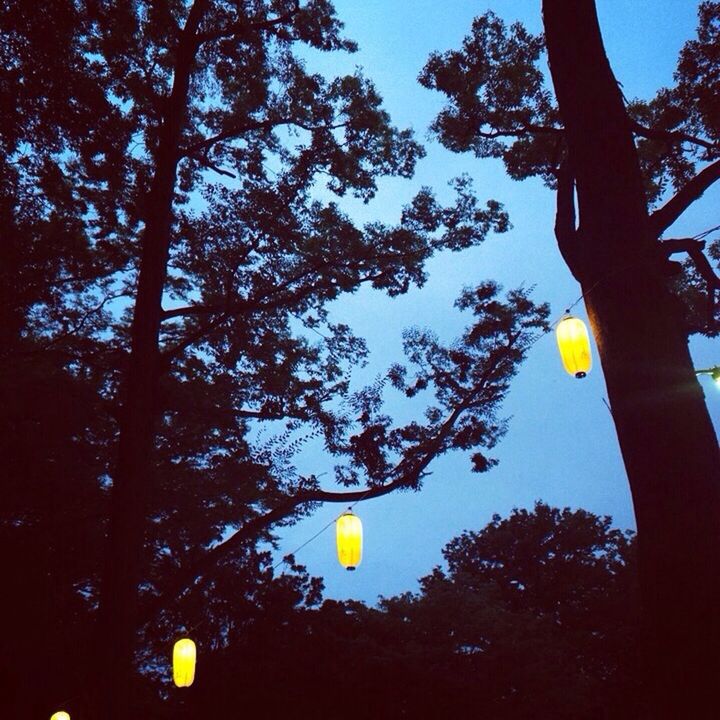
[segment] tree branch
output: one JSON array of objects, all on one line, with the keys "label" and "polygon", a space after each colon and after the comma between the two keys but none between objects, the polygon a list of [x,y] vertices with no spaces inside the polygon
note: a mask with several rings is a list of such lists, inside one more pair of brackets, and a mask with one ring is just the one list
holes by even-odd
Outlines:
[{"label": "tree branch", "polygon": [[121,292],[106,296],[98,305],[89,309],[84,313],[80,317],[72,326],[71,328],[56,336],[50,340],[45,344],[41,346],[41,350],[46,350],[79,333],[83,328],[88,320],[94,315],[102,311],[108,302],[125,297],[130,297],[130,293],[126,292]]},{"label": "tree branch", "polygon": [[488,366],[479,381],[453,409],[432,438],[404,456],[387,475],[389,482],[360,490],[336,492],[317,489],[300,492],[266,513],[247,522],[225,541],[213,547],[193,566],[180,570],[171,587],[152,602],[143,615],[142,624],[150,621],[169,599],[176,600],[211,577],[213,571],[217,569],[219,561],[241,547],[247,541],[255,537],[271,525],[285,518],[302,506],[318,502],[350,503],[382,496],[401,488],[411,488],[415,486],[432,460],[441,452],[444,441],[450,436],[455,425],[463,413],[476,406],[481,395],[497,367],[505,361],[507,354],[519,338],[519,334],[508,336],[506,345],[498,352],[495,361]]},{"label": "tree branch", "polygon": [[215,136],[206,139],[181,151],[181,157],[186,156],[194,157],[197,152],[207,153],[212,146],[223,141],[237,138],[249,132],[258,131],[267,131],[285,125],[291,125],[310,132],[322,130],[330,131],[344,127],[346,123],[319,125],[311,125],[294,118],[278,118],[280,119],[250,122],[235,126]]},{"label": "tree branch", "polygon": [[664,205],[650,215],[650,227],[653,238],[657,238],[695,201],[700,198],[711,185],[720,178],[720,159],[705,168],[687,183]]},{"label": "tree branch", "polygon": [[502,137],[523,137],[529,134],[553,134],[562,135],[564,131],[563,127],[545,126],[529,124],[519,128],[488,131],[483,131],[478,127],[475,133],[480,137],[488,139],[494,139]]},{"label": "tree branch", "polygon": [[361,491],[338,493],[316,490],[294,496],[274,509],[247,522],[225,541],[213,547],[194,565],[187,569],[181,570],[169,589],[159,597],[154,599],[144,611],[140,620],[140,626],[150,622],[168,602],[175,601],[201,582],[208,580],[213,569],[217,569],[219,561],[241,547],[247,541],[256,537],[265,529],[285,518],[301,506],[316,502],[354,502],[360,499],[368,499],[386,494],[401,486],[403,482],[399,479],[388,485]]},{"label": "tree branch", "polygon": [[239,21],[215,32],[198,34],[198,43],[211,42],[220,39],[232,37],[246,34],[250,32],[259,31],[270,30],[279,25],[287,23],[300,11],[300,4],[299,0],[294,0],[294,5],[293,9],[284,14],[273,19],[255,23],[244,23]]},{"label": "tree branch", "polygon": [[215,318],[206,325],[199,327],[174,346],[163,352],[160,357],[160,374],[170,369],[172,362],[182,354],[181,353],[201,340],[210,332],[220,325],[228,316],[224,313]]},{"label": "tree branch", "polygon": [[261,411],[239,409],[232,412],[237,417],[245,419],[272,420],[281,420],[286,419],[289,417],[293,417],[299,419],[306,419],[305,417],[297,414],[273,413],[269,413]]},{"label": "tree branch", "polygon": [[720,288],[720,280],[703,251],[705,245],[704,241],[691,238],[661,240],[660,244],[661,252],[667,257],[675,253],[686,252],[693,262],[699,274],[706,281],[708,294],[708,311],[709,325],[714,327],[715,319],[715,294]]},{"label": "tree branch", "polygon": [[182,317],[194,316],[211,314],[223,311],[227,309],[227,305],[210,304],[212,305],[195,304],[195,305],[186,306],[163,311],[161,317],[162,321],[166,321],[172,319]]},{"label": "tree branch", "polygon": [[649,139],[664,140],[671,143],[678,142],[688,142],[705,148],[711,150],[718,150],[717,144],[683,132],[657,129],[645,127],[638,122],[632,122],[632,129],[637,135]]},{"label": "tree branch", "polygon": [[[337,492],[316,489],[303,492],[291,497],[272,510],[247,522],[226,540],[210,549],[196,564],[179,572],[170,589],[154,600],[142,615],[141,626],[150,621],[165,604],[168,598],[176,600],[201,582],[206,582],[218,566],[219,561],[241,547],[247,541],[255,537],[268,527],[285,518],[302,506],[317,502],[350,503],[382,496],[404,487],[413,487],[427,466],[436,455],[443,441],[450,433],[456,421],[468,406],[464,404],[455,408],[443,424],[425,452],[419,459],[405,456],[387,477],[396,477],[387,484],[353,491]],[[471,394],[479,392],[480,387]]]},{"label": "tree branch", "polygon": [[213,171],[222,176],[228,177],[233,179],[237,179],[237,175],[229,171],[225,170],[214,164],[208,159],[207,155],[200,157],[196,155],[189,156],[198,162],[203,166]]}]

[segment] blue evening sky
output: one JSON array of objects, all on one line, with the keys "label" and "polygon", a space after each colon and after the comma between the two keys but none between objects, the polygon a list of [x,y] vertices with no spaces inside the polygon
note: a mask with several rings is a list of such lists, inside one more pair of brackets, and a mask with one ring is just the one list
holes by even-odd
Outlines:
[{"label": "blue evening sky", "polygon": [[[540,0],[486,0],[478,4],[460,0],[337,0],[335,4],[348,36],[360,43],[360,51],[353,55],[311,55],[309,66],[328,75],[350,73],[358,66],[375,82],[396,125],[413,128],[429,150],[412,181],[388,179],[370,204],[348,201],[343,206],[359,222],[376,219],[396,223],[401,209],[422,185],[432,185],[441,199],[450,202],[449,179],[468,172],[481,199],[494,198],[505,204],[514,228],[506,235],[490,236],[482,247],[433,258],[428,267],[428,284],[394,300],[367,288],[332,305],[332,321],[346,323],[367,341],[372,355],[368,366],[354,375],[358,385],[370,382],[396,361],[402,361],[401,334],[410,325],[430,326],[445,341],[456,337],[470,320],[452,306],[461,288],[494,278],[506,288],[535,286],[534,299],[551,303],[553,321],[582,293],[559,256],[553,234],[554,195],[535,179],[517,183],[507,178],[500,162],[452,154],[427,135],[427,128],[442,104],[442,96],[421,87],[415,80],[431,51],[458,48],[475,15],[491,8],[508,23],[520,19],[532,33],[541,31]],[[561,367],[553,335],[546,335],[534,346],[511,387],[502,415],[510,418],[509,432],[494,451],[501,464],[480,476],[470,471],[469,453],[458,452],[435,461],[420,493],[403,492],[361,503],[354,509],[363,521],[365,537],[363,562],[355,573],[345,572],[336,562],[333,526],[296,554],[312,574],[325,577],[327,597],[375,602],[379,597],[417,589],[417,580],[442,561],[441,548],[461,531],[481,529],[496,511],[505,517],[513,507],[532,507],[536,500],[612,515],[617,527],[634,528],[631,498],[609,410],[603,402],[606,392],[596,355],[594,371],[583,381],[573,380]],[[678,50],[695,32],[697,3],[692,0],[596,0],[609,59],[627,97],[651,98],[659,86],[671,84]],[[329,503],[301,523],[281,530],[278,558],[310,538],[344,509]],[[673,227],[666,237],[691,236],[719,223],[715,212],[720,194],[715,187]],[[691,340],[696,368],[720,364],[720,350],[712,340]],[[330,476],[335,460],[317,450],[302,459],[303,471]],[[720,419],[720,395],[708,377],[701,379],[716,426]],[[403,419],[422,410],[390,395],[388,412]],[[572,312],[585,318],[582,302]]]}]

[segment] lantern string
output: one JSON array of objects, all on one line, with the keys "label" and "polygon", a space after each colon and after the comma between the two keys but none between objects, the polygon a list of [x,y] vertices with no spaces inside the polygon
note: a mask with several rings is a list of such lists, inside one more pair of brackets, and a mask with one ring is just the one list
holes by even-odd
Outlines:
[{"label": "lantern string", "polygon": [[[618,268],[597,280],[590,288],[575,299],[557,319],[550,323],[547,329],[537,335],[523,347],[523,351],[527,351],[532,347],[543,337],[554,329],[561,321],[566,314],[587,297],[602,283],[614,275],[643,263],[632,263],[632,264]],[[285,562],[288,556],[294,555],[304,548],[320,536],[332,525],[333,525],[342,514],[342,513],[329,522],[317,532],[291,552],[287,554],[272,566],[273,571]],[[347,507],[350,510],[363,500],[375,488],[367,488],[369,489]],[[696,238],[703,237],[720,228],[720,225],[698,235]],[[612,414],[612,410],[604,399],[603,400]],[[310,328],[322,337],[326,337],[312,328]]]},{"label": "lantern string", "polygon": [[[586,291],[579,296],[571,304],[567,306],[564,312],[551,323],[545,331],[536,336],[528,343],[524,346],[523,350],[528,350],[545,335],[555,329],[565,316],[577,305],[584,300],[601,284],[616,274],[640,265],[646,264],[642,262],[640,263],[635,263],[617,268],[599,279]],[[714,228],[705,232],[708,233],[720,227]]]},{"label": "lantern string", "polygon": [[[284,563],[286,558],[290,555],[294,555],[315,540],[339,519],[343,513],[336,516],[317,532],[302,544],[286,555],[273,565],[272,569],[275,570]],[[375,488],[368,488],[358,499],[348,505],[348,510],[352,510],[356,505],[366,498],[367,495],[372,492]]]},{"label": "lantern string", "polygon": [[340,516],[335,517],[311,537],[292,551],[281,558],[278,562],[273,565],[272,570],[275,570],[286,561],[286,558],[291,555],[293,556],[316,539],[327,530],[330,526],[334,524]]}]

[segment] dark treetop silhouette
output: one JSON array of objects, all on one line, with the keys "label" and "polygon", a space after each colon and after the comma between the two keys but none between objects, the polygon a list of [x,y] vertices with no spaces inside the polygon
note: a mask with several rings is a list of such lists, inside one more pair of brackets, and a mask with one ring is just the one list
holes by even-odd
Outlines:
[{"label": "dark treetop silhouette", "polygon": [[582,510],[559,510],[538,502],[533,511],[515,510],[505,520],[496,515],[486,528],[456,537],[443,549],[447,570],[436,569],[421,580],[421,592],[382,599],[377,609],[355,602],[326,601],[321,607],[254,618],[255,622],[232,630],[227,645],[204,654],[203,679],[183,700],[173,696],[174,708],[191,718],[231,716],[240,707],[254,717],[269,720],[289,713],[302,718],[332,718],[340,714],[353,720],[402,717],[442,718],[481,715],[492,720],[515,720],[536,718],[637,719],[642,711],[638,641],[640,627],[634,538],[610,527],[610,521]]}]

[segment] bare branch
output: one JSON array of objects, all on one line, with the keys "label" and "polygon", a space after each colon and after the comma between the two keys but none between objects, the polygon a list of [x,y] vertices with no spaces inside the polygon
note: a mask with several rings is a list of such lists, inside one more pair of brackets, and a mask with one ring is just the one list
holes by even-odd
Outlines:
[{"label": "bare branch", "polygon": [[650,215],[650,227],[653,238],[657,238],[694,202],[702,196],[705,191],[716,181],[720,178],[720,159],[705,168],[687,183],[664,205]]}]

